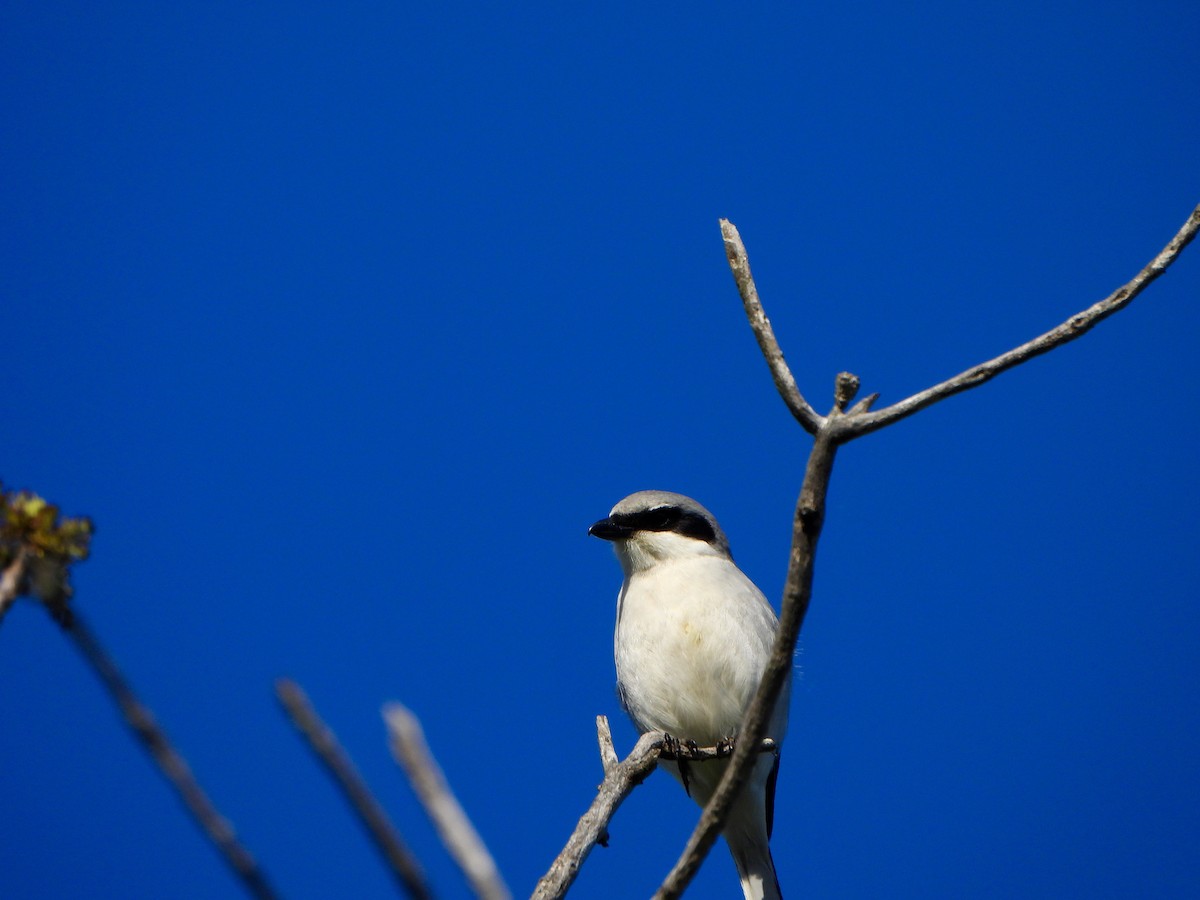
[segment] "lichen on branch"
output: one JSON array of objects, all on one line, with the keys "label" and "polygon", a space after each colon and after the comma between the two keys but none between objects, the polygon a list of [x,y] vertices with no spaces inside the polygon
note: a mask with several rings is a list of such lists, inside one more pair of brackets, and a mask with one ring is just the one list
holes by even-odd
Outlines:
[{"label": "lichen on branch", "polygon": [[66,627],[71,621],[69,602],[73,592],[70,583],[70,566],[88,559],[94,527],[89,517],[62,517],[58,507],[30,491],[5,491],[0,483],[0,595],[0,618],[18,597],[29,596],[41,601],[57,622]]}]

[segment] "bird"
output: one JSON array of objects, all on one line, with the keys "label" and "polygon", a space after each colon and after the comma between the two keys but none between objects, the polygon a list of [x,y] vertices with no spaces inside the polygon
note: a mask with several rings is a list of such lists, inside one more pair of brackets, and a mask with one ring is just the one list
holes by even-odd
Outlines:
[{"label": "bird", "polygon": [[[614,647],[618,699],[640,732],[663,731],[680,742],[708,748],[733,740],[765,670],[777,630],[777,617],[763,594],[734,563],[727,538],[712,514],[695,500],[678,493],[646,489],[625,497],[602,519],[589,526],[589,535],[611,542],[625,577],[618,595]],[[750,778],[733,806],[722,831],[740,877],[745,900],[778,900],[782,897],[768,841],[772,830],[778,754],[763,753],[755,764]],[[729,760],[658,763],[679,781],[702,808],[714,792]],[[780,745],[786,733],[791,673],[771,715],[767,735]]]}]

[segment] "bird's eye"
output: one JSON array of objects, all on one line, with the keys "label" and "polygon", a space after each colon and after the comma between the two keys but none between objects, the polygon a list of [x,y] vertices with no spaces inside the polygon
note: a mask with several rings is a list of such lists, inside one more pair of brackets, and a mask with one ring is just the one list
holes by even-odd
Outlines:
[{"label": "bird's eye", "polygon": [[650,510],[645,516],[642,526],[645,530],[656,531],[666,531],[671,529],[680,518],[679,510],[669,507],[664,507],[658,509]]}]

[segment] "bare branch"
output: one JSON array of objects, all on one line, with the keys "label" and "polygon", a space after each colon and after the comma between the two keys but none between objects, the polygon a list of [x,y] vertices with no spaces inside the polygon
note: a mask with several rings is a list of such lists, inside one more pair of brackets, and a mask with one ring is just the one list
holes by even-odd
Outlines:
[{"label": "bare branch", "polygon": [[388,703],[382,711],[388,728],[393,756],[404,769],[414,790],[436,828],[445,847],[463,872],[476,895],[484,900],[507,900],[511,896],[488,850],[450,789],[424,738],[423,731],[415,715],[400,703]]},{"label": "bare branch", "polygon": [[565,895],[577,876],[580,868],[595,845],[608,843],[607,825],[625,798],[655,769],[665,735],[660,732],[650,732],[642,736],[626,759],[610,766],[605,762],[605,777],[592,804],[580,819],[568,842],[545,875],[540,879],[530,900],[557,900]]},{"label": "bare branch", "polygon": [[[557,900],[565,895],[577,876],[582,865],[596,844],[607,846],[608,824],[623,801],[654,769],[660,758],[681,758],[693,761],[711,760],[731,756],[728,748],[696,748],[680,747],[668,753],[664,747],[666,736],[661,732],[644,733],[628,756],[618,763],[613,747],[607,717],[597,716],[598,739],[605,776],[590,807],[580,819],[569,841],[535,888],[531,900]],[[775,752],[777,748],[773,741],[765,740],[759,743],[757,752]],[[757,755],[750,751],[748,744],[747,756]]]},{"label": "bare branch", "polygon": [[803,397],[787,364],[759,298],[752,276],[745,248],[736,227],[726,219],[720,219],[720,225],[727,257],[751,327],[769,367],[776,387],[785,403],[793,415],[808,432],[815,435],[824,420]]},{"label": "bare branch", "polygon": [[25,576],[28,550],[22,545],[17,550],[13,559],[0,575],[0,623],[8,612],[21,592],[21,586]]},{"label": "bare branch", "polygon": [[311,750],[324,765],[356,813],[385,859],[401,888],[411,897],[423,900],[432,896],[419,863],[389,819],[332,731],[316,712],[302,688],[291,680],[279,678],[275,685],[277,698],[294,725],[306,740]]},{"label": "bare branch", "polygon": [[1200,206],[1197,206],[1175,236],[1158,255],[1131,280],[1104,299],[1070,318],[1066,322],[1030,341],[993,359],[973,367],[941,383],[875,412],[841,419],[838,431],[838,442],[844,442],[872,432],[909,416],[943,399],[979,385],[1007,370],[1081,336],[1102,320],[1124,308],[1147,286],[1165,272],[1200,230]]},{"label": "bare branch", "polygon": [[681,896],[712,847],[734,801],[747,780],[758,747],[762,742],[773,708],[793,663],[796,644],[810,601],[817,542],[823,525],[826,495],[837,446],[830,436],[830,419],[822,423],[810,454],[793,521],[793,540],[779,626],[770,658],[757,691],[741,723],[732,759],[704,810],[679,859],[654,896],[654,900],[672,900]]},{"label": "bare branch", "polygon": [[602,765],[606,774],[614,768],[619,762],[615,749],[607,716],[599,715],[597,719],[597,736]]},{"label": "bare branch", "polygon": [[162,773],[172,785],[195,820],[252,896],[266,900],[276,897],[264,874],[248,851],[239,842],[232,826],[213,805],[196,780],[187,763],[171,744],[165,733],[157,724],[150,710],[141,703],[113,660],[102,647],[95,635],[76,611],[70,624],[64,627],[111,695],[130,729],[147,750]]},{"label": "bare branch", "polygon": [[731,804],[747,778],[753,755],[752,748],[765,732],[770,712],[791,666],[795,645],[810,600],[816,547],[823,524],[826,496],[837,446],[914,413],[943,398],[981,383],[1001,372],[1077,337],[1124,306],[1169,266],[1200,229],[1199,206],[1167,247],[1127,285],[1056,329],[1004,355],[877,413],[868,412],[877,395],[873,394],[843,412],[858,386],[845,372],[838,379],[834,408],[829,417],[812,420],[789,400],[790,373],[783,379],[777,366],[783,358],[767,325],[765,336],[744,250],[733,226],[722,219],[726,250],[750,322],[779,389],[798,420],[815,437],[795,513],[792,546],[779,627],[770,660],[757,692],[744,717],[733,757],[676,865],[655,894],[655,900],[679,897],[693,878],[715,840]]},{"label": "bare branch", "polygon": [[879,398],[880,394],[876,392],[868,395],[857,402],[847,412],[847,416],[855,416],[869,411],[873,404]]}]

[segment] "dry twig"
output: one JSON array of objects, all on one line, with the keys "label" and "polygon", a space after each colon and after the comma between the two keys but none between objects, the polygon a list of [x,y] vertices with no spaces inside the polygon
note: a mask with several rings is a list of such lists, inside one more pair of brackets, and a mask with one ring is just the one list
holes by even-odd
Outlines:
[{"label": "dry twig", "polygon": [[607,825],[626,797],[652,772],[657,764],[665,735],[659,731],[643,734],[625,760],[618,762],[613,748],[606,718],[602,716],[598,718],[598,735],[605,775],[592,804],[580,819],[567,844],[538,883],[530,900],[555,900],[564,896],[578,874],[580,868],[596,844],[607,844]]},{"label": "dry twig", "polygon": [[798,389],[764,313],[752,280],[744,246],[734,225],[721,219],[726,253],[749,320],[782,399],[803,427],[815,436],[793,520],[793,540],[778,632],[772,654],[758,689],[739,729],[740,741],[718,787],[705,808],[678,861],[655,894],[655,900],[671,900],[682,894],[711,848],[737,794],[747,778],[753,757],[752,746],[764,736],[771,710],[792,663],[794,649],[810,600],[816,547],[823,523],[827,490],[836,451],[840,445],[906,417],[942,399],[978,385],[1004,371],[1082,335],[1100,321],[1125,307],[1151,282],[1165,272],[1200,229],[1200,205],[1165,248],[1127,284],[1058,327],[998,357],[880,411],[870,412],[873,394],[843,413],[857,389],[858,379],[846,372],[838,376],[833,409],[827,417],[818,416]]},{"label": "dry twig", "polygon": [[720,225],[728,261],[740,294],[749,323],[769,368],[778,391],[787,406],[806,431],[815,435],[824,421],[803,396],[786,362],[760,300],[752,276],[747,254],[737,229],[728,220],[720,219]]},{"label": "dry twig", "polygon": [[294,725],[306,740],[311,750],[324,765],[346,798],[382,854],[400,887],[411,897],[423,900],[432,896],[421,867],[331,730],[318,715],[301,687],[290,679],[279,678],[275,686],[277,698]]},{"label": "dry twig", "polygon": [[1174,237],[1155,258],[1127,283],[1087,309],[1073,316],[1057,327],[995,358],[975,366],[945,381],[880,410],[865,415],[845,417],[837,428],[839,444],[870,433],[917,412],[945,398],[982,384],[1004,371],[1080,337],[1101,321],[1124,308],[1151,283],[1164,273],[1200,230],[1200,206],[1197,206]]},{"label": "dry twig", "polygon": [[[660,758],[683,758],[694,762],[728,757],[731,753],[725,748],[699,748],[677,747],[668,752],[665,747],[665,733],[651,732],[643,734],[629,755],[622,762],[618,760],[613,744],[607,716],[597,716],[597,733],[601,759],[605,776],[590,807],[580,819],[568,843],[539,882],[532,896],[532,900],[557,900],[566,894],[587,857],[596,844],[607,845],[607,827],[617,809],[634,788],[652,772]],[[774,741],[765,740],[758,745],[758,752],[776,752]]]},{"label": "dry twig", "polygon": [[476,895],[484,900],[507,900],[511,896],[488,850],[450,789],[439,766],[429,750],[419,722],[412,712],[397,702],[384,706],[383,715],[388,728],[393,756],[404,769],[414,790],[434,825],[447,850],[463,872]]},{"label": "dry twig", "polygon": [[620,762],[616,753],[607,716],[599,715],[596,720],[597,728],[597,737],[603,770],[606,774]]}]

